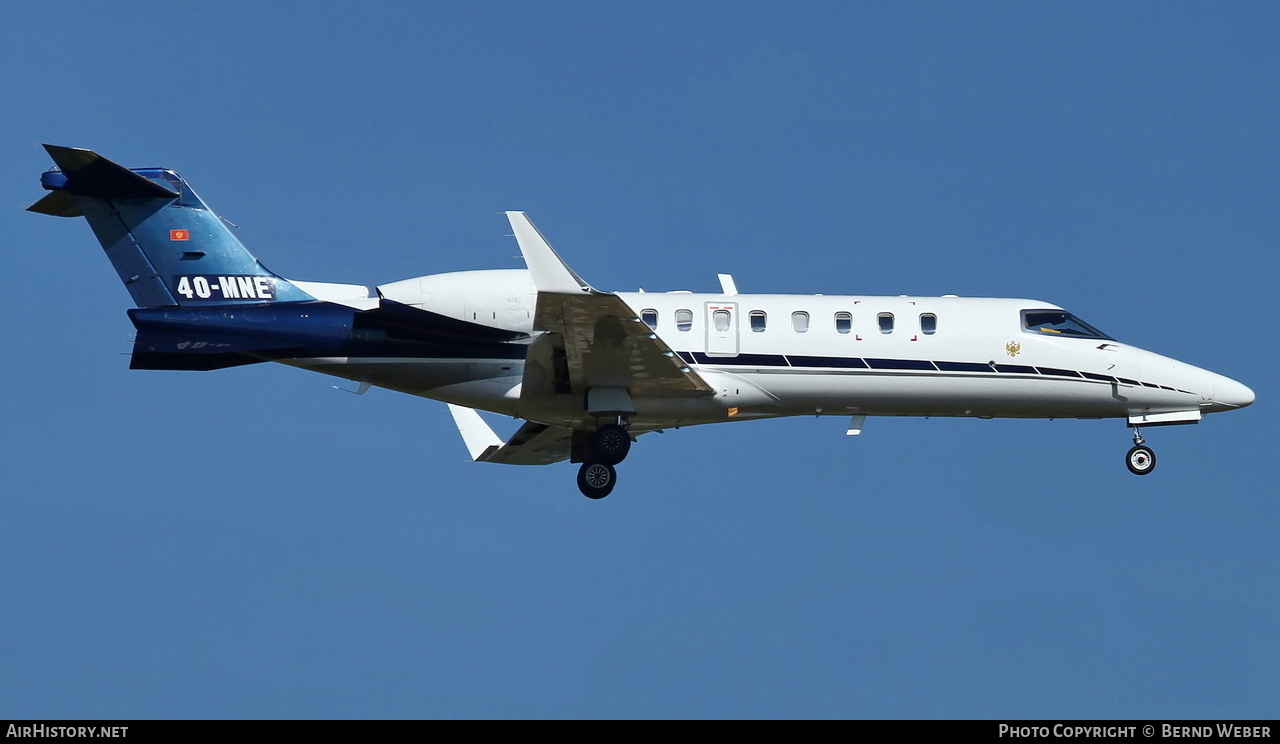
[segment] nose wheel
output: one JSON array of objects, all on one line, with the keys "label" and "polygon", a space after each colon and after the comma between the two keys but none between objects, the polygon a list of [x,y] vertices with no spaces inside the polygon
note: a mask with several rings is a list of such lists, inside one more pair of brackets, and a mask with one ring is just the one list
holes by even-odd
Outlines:
[{"label": "nose wheel", "polygon": [[1128,452],[1126,456],[1126,465],[1130,472],[1136,475],[1146,475],[1153,471],[1156,464],[1156,457],[1152,449],[1147,447],[1138,427],[1134,426],[1134,433],[1133,437],[1134,445]]},{"label": "nose wheel", "polygon": [[1131,473],[1138,475],[1145,475],[1149,473],[1154,469],[1156,462],[1155,454],[1151,449],[1143,445],[1137,445],[1130,449],[1126,456],[1126,464]]}]

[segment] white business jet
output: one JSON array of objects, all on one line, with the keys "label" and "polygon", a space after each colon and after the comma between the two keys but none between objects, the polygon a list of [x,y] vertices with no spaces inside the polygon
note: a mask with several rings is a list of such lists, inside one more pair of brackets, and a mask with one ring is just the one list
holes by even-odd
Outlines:
[{"label": "white business jet", "polygon": [[[739,295],[731,276],[720,275],[721,293],[608,293],[593,288],[566,265],[523,212],[506,212],[528,269],[454,272],[371,287],[287,280],[265,269],[175,171],[156,168],[128,170],[88,150],[45,145],[58,167],[40,179],[51,193],[28,209],[45,214],[86,217],[138,307],[128,313],[137,330],[132,368],[203,370],[272,361],[357,381],[361,393],[374,386],[445,401],[474,461],[524,465],[579,462],[578,486],[591,499],[605,498],[616,485],[616,468],[641,434],[692,425],[797,415],[847,415],[849,434],[858,434],[867,416],[947,416],[989,418],[1121,418],[1134,431],[1125,464],[1137,475],[1152,473],[1157,459],[1140,434],[1143,427],[1196,424],[1204,414],[1245,408],[1255,400],[1251,389],[1227,377],[1119,342],[1058,306],[1036,300],[987,298],[772,295]],[[478,409],[526,420],[505,442],[482,420]]]}]

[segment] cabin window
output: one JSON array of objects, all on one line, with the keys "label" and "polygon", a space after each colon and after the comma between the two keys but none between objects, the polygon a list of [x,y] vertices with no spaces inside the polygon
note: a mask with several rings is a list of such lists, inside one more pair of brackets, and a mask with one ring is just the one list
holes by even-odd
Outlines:
[{"label": "cabin window", "polygon": [[937,325],[937,320],[936,315],[927,313],[920,316],[920,325],[921,333],[925,335],[932,335],[936,333]]},{"label": "cabin window", "polygon": [[713,313],[713,327],[716,332],[724,333],[729,330],[731,322],[731,317],[729,311],[725,310],[715,310]]},{"label": "cabin window", "polygon": [[759,333],[764,332],[766,328],[767,317],[764,311],[755,310],[750,312],[750,328],[752,332]]},{"label": "cabin window", "polygon": [[835,315],[835,324],[837,332],[841,334],[849,334],[851,330],[852,317],[850,312],[837,312]]},{"label": "cabin window", "polygon": [[878,316],[878,321],[879,331],[883,334],[891,334],[894,329],[894,315],[891,313],[880,313]]},{"label": "cabin window", "polygon": [[809,313],[802,311],[797,311],[792,313],[792,320],[793,330],[797,333],[806,333],[809,328]]},{"label": "cabin window", "polygon": [[658,324],[658,311],[655,309],[644,309],[641,314],[641,318],[646,325],[651,329],[656,329]]},{"label": "cabin window", "polygon": [[1044,334],[1080,338],[1091,338],[1109,340],[1113,339],[1070,313],[1060,310],[1022,310],[1024,327],[1027,331]]},{"label": "cabin window", "polygon": [[688,309],[680,309],[675,312],[675,317],[677,329],[682,332],[686,332],[691,330],[693,317],[692,311]]}]

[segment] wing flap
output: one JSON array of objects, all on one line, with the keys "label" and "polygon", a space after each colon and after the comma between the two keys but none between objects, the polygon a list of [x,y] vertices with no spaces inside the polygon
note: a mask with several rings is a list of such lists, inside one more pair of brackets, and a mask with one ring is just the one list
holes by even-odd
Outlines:
[{"label": "wing flap", "polygon": [[571,454],[572,431],[566,428],[554,427],[534,422],[526,422],[501,448],[485,457],[482,461],[516,465],[546,465],[569,459]]}]

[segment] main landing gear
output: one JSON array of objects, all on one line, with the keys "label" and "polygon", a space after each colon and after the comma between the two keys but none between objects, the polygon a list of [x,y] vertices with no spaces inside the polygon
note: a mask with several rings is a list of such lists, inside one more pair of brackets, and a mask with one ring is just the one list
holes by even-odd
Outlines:
[{"label": "main landing gear", "polygon": [[1139,427],[1133,426],[1134,433],[1133,437],[1134,445],[1128,452],[1126,456],[1126,464],[1131,473],[1138,475],[1146,475],[1153,471],[1156,463],[1156,458],[1154,453],[1149,447],[1145,446],[1145,439],[1141,436]]},{"label": "main landing gear", "polygon": [[631,446],[631,439],[625,419],[619,418],[618,422],[603,425],[591,433],[585,444],[588,451],[583,458],[577,479],[579,489],[587,497],[593,499],[601,499],[609,495],[616,484],[617,477],[614,465],[621,463],[626,458]]},{"label": "main landing gear", "polygon": [[580,468],[577,479],[579,489],[587,497],[593,499],[601,499],[609,495],[616,483],[616,469],[611,465],[599,462],[585,462]]}]

